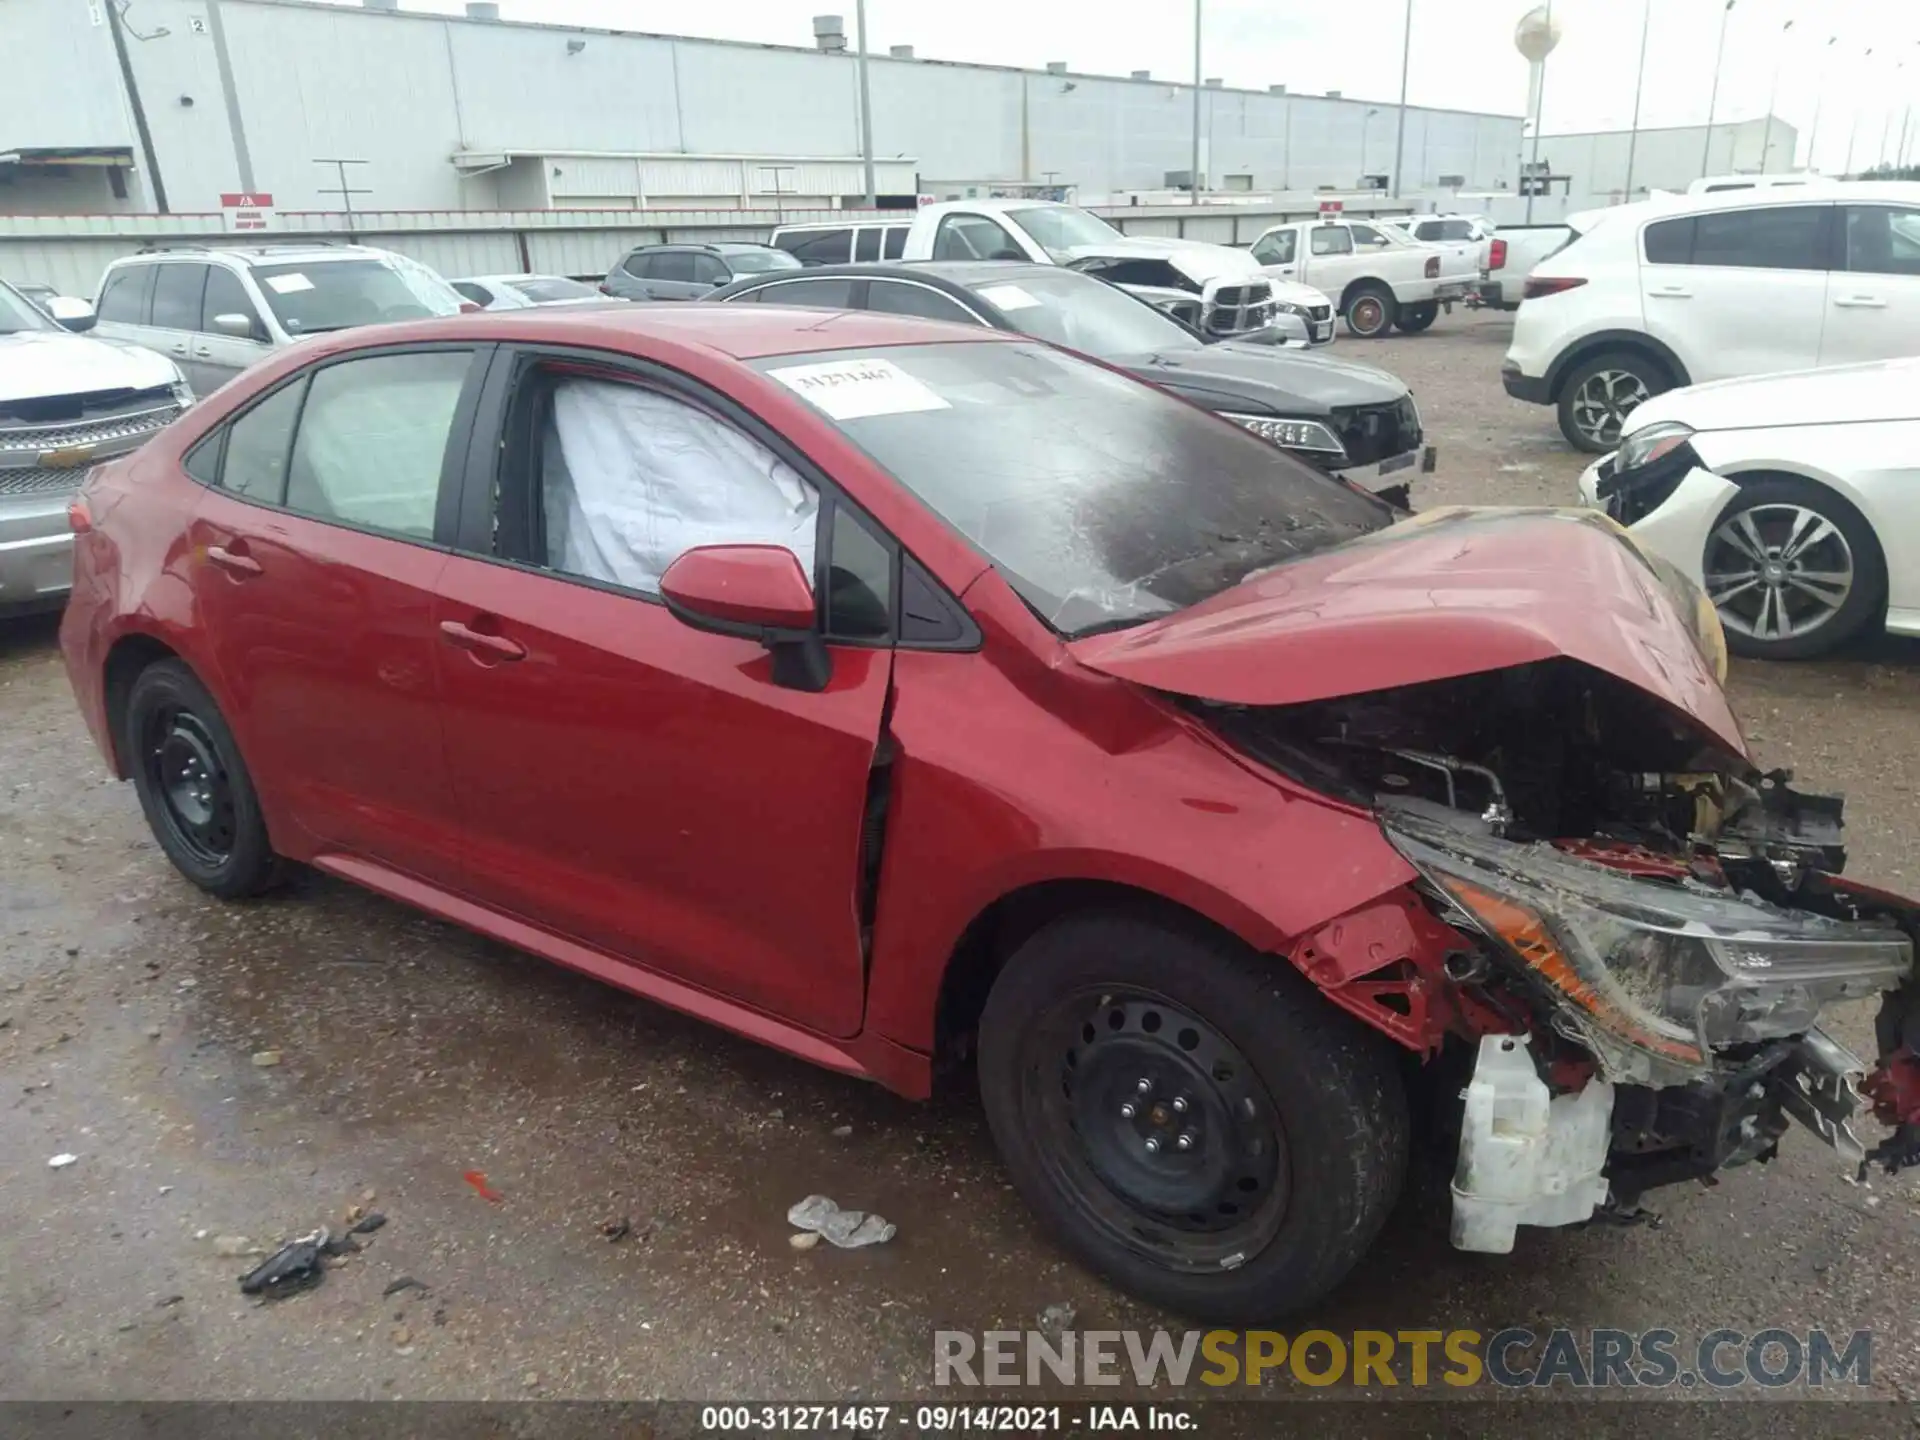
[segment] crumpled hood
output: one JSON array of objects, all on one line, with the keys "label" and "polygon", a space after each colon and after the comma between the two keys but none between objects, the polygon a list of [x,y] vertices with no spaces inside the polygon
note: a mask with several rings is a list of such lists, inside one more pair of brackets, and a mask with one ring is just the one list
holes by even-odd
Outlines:
[{"label": "crumpled hood", "polygon": [[156,352],[122,342],[63,332],[28,332],[0,336],[0,402],[118,389],[143,390],[179,383],[182,375],[172,360]]},{"label": "crumpled hood", "polygon": [[1096,244],[1072,247],[1064,252],[1071,261],[1106,258],[1163,260],[1200,285],[1219,279],[1267,279],[1249,252],[1204,242],[1183,240],[1170,237],[1122,237]]},{"label": "crumpled hood", "polygon": [[1671,391],[1647,400],[1632,413],[1630,432],[1660,421],[1680,421],[1700,431],[1710,431],[1920,419],[1920,358],[1899,359],[1724,380]]},{"label": "crumpled hood", "polygon": [[1272,345],[1231,341],[1149,355],[1109,357],[1111,361],[1152,382],[1190,393],[1200,393],[1246,413],[1282,413],[1292,416],[1324,415],[1336,407],[1392,402],[1407,393],[1407,387],[1395,377],[1371,365]]},{"label": "crumpled hood", "polygon": [[1198,605],[1159,620],[1069,643],[1073,658],[1093,670],[1159,690],[1232,704],[1287,706],[1566,657],[1610,673],[1689,717],[1741,756],[1745,743],[1695,627],[1706,622],[1693,600],[1656,575],[1620,528],[1597,511],[1453,507],[1425,513],[1355,541],[1286,562]]}]

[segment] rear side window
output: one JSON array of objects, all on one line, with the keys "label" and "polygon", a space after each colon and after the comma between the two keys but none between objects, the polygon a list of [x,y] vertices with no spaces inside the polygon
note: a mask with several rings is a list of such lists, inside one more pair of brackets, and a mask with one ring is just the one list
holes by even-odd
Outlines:
[{"label": "rear side window", "polygon": [[845,309],[850,306],[851,280],[842,278],[824,278],[815,280],[797,280],[763,288],[757,294],[762,303],[810,308]]},{"label": "rear side window", "polygon": [[423,540],[433,536],[441,474],[456,408],[472,361],[470,351],[382,355],[328,365],[313,376],[294,445],[285,502],[288,508],[313,517]]},{"label": "rear side window", "polygon": [[112,272],[106,279],[97,306],[97,318],[102,321],[136,324],[146,324],[155,271],[161,267],[151,264],[125,266]]},{"label": "rear side window", "polygon": [[806,265],[845,263],[849,259],[852,231],[846,228],[835,228],[827,230],[791,233],[781,237],[776,244]]},{"label": "rear side window", "polygon": [[221,487],[236,494],[275,505],[283,502],[294,427],[307,384],[303,380],[284,386],[231,423],[220,478]]},{"label": "rear side window", "polygon": [[1828,267],[1830,225],[1834,211],[1832,206],[1782,206],[1760,209],[1719,212],[1655,223],[1647,228],[1645,243],[1648,263],[1738,268],[1825,271]]},{"label": "rear side window", "polygon": [[880,258],[882,235],[878,229],[867,228],[855,232],[855,243],[854,260],[859,261],[870,261]]},{"label": "rear side window", "polygon": [[887,227],[882,258],[889,259],[898,259],[903,256],[910,227]]},{"label": "rear side window", "polygon": [[648,273],[650,279],[691,283],[695,278],[695,257],[691,252],[679,251],[657,252],[651,256]]},{"label": "rear side window", "polygon": [[151,324],[156,327],[185,330],[198,330],[200,323],[208,268],[205,264],[175,263],[158,266],[151,305]]}]

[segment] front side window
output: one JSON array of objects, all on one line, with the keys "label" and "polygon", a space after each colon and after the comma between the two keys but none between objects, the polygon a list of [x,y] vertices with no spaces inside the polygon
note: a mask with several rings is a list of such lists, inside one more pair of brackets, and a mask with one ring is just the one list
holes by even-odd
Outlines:
[{"label": "front side window", "polygon": [[202,306],[208,271],[206,264],[177,262],[158,266],[151,305],[151,324],[155,327],[190,331],[199,329],[202,316]]},{"label": "front side window", "polygon": [[971,260],[1024,259],[1028,258],[1005,228],[985,215],[951,214],[940,220],[935,239],[932,257],[937,260]]},{"label": "front side window", "polygon": [[536,450],[544,540],[537,557],[551,571],[656,595],[661,575],[681,553],[697,546],[724,544],[781,545],[795,553],[807,574],[813,575],[819,498],[811,485],[763,446],[715,417],[679,399],[619,381],[564,377],[553,382]]},{"label": "front side window", "polygon": [[209,268],[198,330],[212,334],[227,334],[215,324],[221,315],[238,315],[248,323],[252,337],[258,340],[265,338],[265,332],[255,305],[237,276],[219,265]]},{"label": "front side window", "polygon": [[1363,224],[1353,224],[1350,229],[1353,244],[1357,246],[1376,248],[1385,247],[1390,243],[1386,235],[1372,226]]},{"label": "front side window", "polygon": [[694,254],[694,278],[697,282],[715,285],[727,283],[732,277],[727,265],[719,258],[712,254]]},{"label": "front side window", "polygon": [[1136,623],[1203,601],[1259,571],[1383,528],[1394,514],[1386,505],[1318,472],[1244,430],[1140,382],[1045,345],[979,341],[771,357],[751,363],[809,403],[982,552],[1044,621],[1069,636]]},{"label": "front side window", "polygon": [[459,314],[463,298],[431,272],[415,264],[370,257],[269,265],[256,268],[253,276],[284,331],[295,337],[365,325]]},{"label": "front side window", "polygon": [[107,276],[97,304],[97,316],[100,321],[145,325],[156,271],[162,267],[152,264],[123,266]]},{"label": "front side window", "polygon": [[293,448],[285,504],[301,514],[416,539],[432,539],[442,471],[456,409],[471,363],[471,351],[379,355],[327,365],[313,375]]},{"label": "front side window", "polygon": [[1849,272],[1900,275],[1920,275],[1920,209],[1874,205],[1846,207],[1846,267]]},{"label": "front side window", "polygon": [[1320,256],[1352,254],[1354,248],[1353,239],[1345,226],[1316,226],[1310,233],[1310,254]]},{"label": "front side window", "polygon": [[1257,241],[1252,250],[1253,257],[1262,265],[1281,265],[1295,263],[1297,247],[1297,232],[1288,229],[1269,232]]}]

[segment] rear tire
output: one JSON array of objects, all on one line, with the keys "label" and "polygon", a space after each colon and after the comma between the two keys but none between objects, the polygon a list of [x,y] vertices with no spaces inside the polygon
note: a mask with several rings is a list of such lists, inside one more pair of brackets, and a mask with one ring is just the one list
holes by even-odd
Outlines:
[{"label": "rear tire", "polygon": [[157,842],[180,872],[205,891],[225,899],[243,898],[271,888],[281,877],[281,863],[273,851],[253,783],[231,731],[209,693],[183,662],[167,659],[144,669],[129,687],[121,743],[145,815]]},{"label": "rear tire", "polygon": [[1378,284],[1365,284],[1357,287],[1347,295],[1344,304],[1344,318],[1350,335],[1364,339],[1378,338],[1386,334],[1395,322],[1398,307],[1390,290]]},{"label": "rear tire", "polygon": [[1563,435],[1575,448],[1589,454],[1602,454],[1617,448],[1632,410],[1645,400],[1673,388],[1673,378],[1660,364],[1634,351],[1610,351],[1582,363],[1565,379],[1558,401],[1558,418]]},{"label": "rear tire", "polygon": [[1426,302],[1401,308],[1395,320],[1396,327],[1404,333],[1413,334],[1424,331],[1433,325],[1439,314],[1438,302]]},{"label": "rear tire", "polygon": [[979,1075],[987,1119],[1013,1180],[1043,1223],[1072,1255],[1129,1292],[1177,1312],[1226,1323],[1262,1323],[1316,1302],[1342,1280],[1374,1241],[1402,1188],[1409,1144],[1408,1104],[1390,1043],[1332,1007],[1281,959],[1251,954],[1228,939],[1142,915],[1091,913],[1062,918],[1033,935],[1008,961],[988,998],[979,1033]]},{"label": "rear tire", "polygon": [[1740,656],[1797,661],[1827,654],[1845,644],[1882,615],[1888,592],[1885,559],[1870,525],[1850,503],[1827,488],[1797,476],[1775,475],[1749,481],[1721,515],[1707,541],[1701,569],[1718,612],[1730,651]]}]

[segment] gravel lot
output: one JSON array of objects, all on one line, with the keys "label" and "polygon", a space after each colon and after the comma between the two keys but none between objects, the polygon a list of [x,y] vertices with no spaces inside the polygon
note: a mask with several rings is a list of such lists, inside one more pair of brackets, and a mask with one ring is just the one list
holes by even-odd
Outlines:
[{"label": "gravel lot", "polygon": [[[1072,1304],[1083,1329],[1171,1324],[1068,1265],[1037,1236],[998,1168],[970,1097],[917,1107],[752,1046],[339,884],[310,876],[269,902],[223,907],[187,886],[151,845],[131,789],[109,782],[72,704],[49,622],[0,625],[0,1237],[0,1397],[846,1398],[925,1394],[934,1328],[1028,1327],[1046,1305]],[[1910,1177],[1854,1188],[1808,1136],[1794,1134],[1778,1165],[1656,1195],[1663,1228],[1524,1233],[1513,1258],[1472,1257],[1448,1249],[1443,1198],[1412,1192],[1378,1253],[1313,1320],[1329,1329],[1528,1325],[1875,1329],[1874,1389],[1911,1400],[1920,1386],[1920,1340],[1912,1326],[1920,1188]],[[1920,646],[1879,642],[1833,663],[1736,669],[1732,694],[1762,760],[1849,794],[1854,871],[1890,887],[1920,887]],[[1422,336],[1336,346],[1407,378],[1441,450],[1440,471],[1416,489],[1418,503],[1568,503],[1580,466],[1545,411],[1507,400],[1496,381],[1507,323],[1458,313]],[[259,1308],[236,1292],[243,1252],[332,1222],[351,1204],[379,1209],[390,1223],[317,1291]],[[900,1226],[890,1246],[858,1252],[790,1249],[784,1211],[811,1191],[880,1211]],[[490,1204],[462,1176],[479,1170],[502,1200]],[[625,1218],[633,1235],[610,1244],[601,1223]],[[402,1276],[425,1286],[382,1296]],[[1841,1033],[1865,1046],[1860,1016]]]}]

